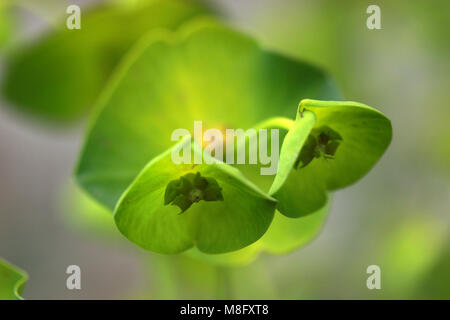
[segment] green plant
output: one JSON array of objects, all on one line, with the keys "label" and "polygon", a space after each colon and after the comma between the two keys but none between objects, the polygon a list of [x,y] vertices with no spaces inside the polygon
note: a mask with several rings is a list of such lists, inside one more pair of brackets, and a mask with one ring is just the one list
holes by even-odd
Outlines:
[{"label": "green plant", "polygon": [[[184,27],[178,32],[159,31],[151,33],[137,44],[124,60],[102,95],[91,123],[76,173],[79,184],[97,200],[113,211],[116,225],[128,239],[148,250],[161,253],[179,253],[194,247],[187,254],[215,253],[206,259],[247,261],[261,251],[286,252],[304,244],[316,235],[325,218],[328,193],[354,183],[369,171],[388,147],[392,132],[390,121],[378,111],[361,103],[310,100],[339,100],[340,96],[332,80],[320,70],[306,64],[263,49],[252,39],[211,21],[199,20]],[[186,145],[206,160],[212,157],[188,137],[173,147],[169,135],[174,129],[189,127],[196,119],[202,119],[210,128],[278,128],[283,140],[280,152],[278,172],[274,178],[255,173],[263,164],[230,166],[216,159],[200,165],[175,164],[170,158],[171,149]],[[196,174],[217,186],[212,201],[198,201],[205,195],[197,188],[174,192],[170,184],[179,183],[189,174]],[[180,195],[177,207],[169,204]]]},{"label": "green plant", "polygon": [[22,300],[21,294],[24,287],[28,279],[28,275],[23,271],[4,260],[0,258],[0,300]]}]

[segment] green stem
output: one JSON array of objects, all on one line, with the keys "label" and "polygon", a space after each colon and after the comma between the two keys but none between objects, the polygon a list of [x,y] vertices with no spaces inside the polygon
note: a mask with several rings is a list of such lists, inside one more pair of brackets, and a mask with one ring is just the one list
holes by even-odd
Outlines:
[{"label": "green stem", "polygon": [[231,271],[229,268],[221,266],[217,266],[216,269],[217,275],[216,298],[219,299],[232,299],[232,294],[231,275]]},{"label": "green stem", "polygon": [[159,299],[178,299],[178,287],[176,267],[174,257],[170,256],[154,254],[150,257],[152,259],[146,258],[146,264],[151,272],[149,272],[147,293],[151,296],[146,298]]}]

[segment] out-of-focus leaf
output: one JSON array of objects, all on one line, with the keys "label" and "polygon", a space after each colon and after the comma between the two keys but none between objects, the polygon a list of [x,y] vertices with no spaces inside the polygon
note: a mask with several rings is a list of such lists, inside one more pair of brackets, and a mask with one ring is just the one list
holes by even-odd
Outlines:
[{"label": "out-of-focus leaf", "polygon": [[[286,216],[293,217],[299,217],[316,211],[326,203],[327,192],[345,187],[355,182],[365,175],[375,164],[383,154],[389,145],[392,137],[392,128],[389,119],[375,109],[360,103],[351,102],[318,101],[308,99],[300,102],[296,123],[291,129],[284,140],[280,156],[279,170],[269,193],[278,200],[277,209]],[[316,141],[309,151],[312,157],[303,163],[307,157],[301,158],[303,150],[307,147],[305,136],[308,132]],[[337,144],[330,148],[330,143]]]},{"label": "out-of-focus leaf", "polygon": [[326,205],[318,211],[306,216],[297,218],[289,218],[276,211],[274,218],[268,230],[263,237],[253,244],[240,250],[223,254],[206,255],[194,248],[185,253],[189,256],[219,265],[232,266],[240,266],[248,264],[257,258],[260,254],[264,252],[272,254],[286,254],[304,246],[317,237],[321,230],[328,215],[330,206]]},{"label": "out-of-focus leaf", "polygon": [[102,205],[91,197],[83,190],[78,186],[74,184],[70,184],[63,191],[61,205],[60,204],[61,210],[64,214],[63,217],[66,223],[71,227],[77,230],[92,236],[106,237],[108,241],[120,238],[122,238],[116,227],[110,210]]},{"label": "out-of-focus leaf", "polygon": [[170,34],[155,35],[141,42],[130,55],[116,75],[116,79],[105,91],[100,103],[101,110],[90,128],[77,170],[77,177],[80,184],[99,201],[112,208],[126,188],[149,161],[172,144],[170,137],[174,129],[181,128],[191,129],[195,120],[202,120],[204,128],[247,128],[270,117],[295,116],[297,103],[304,97],[339,97],[335,87],[325,73],[309,65],[263,50],[255,41],[239,33],[222,26],[200,21],[184,28],[180,35]]},{"label": "out-of-focus leaf", "polygon": [[9,39],[10,38],[10,34],[12,30],[12,25],[11,27],[12,21],[11,16],[9,12],[9,4],[6,2],[2,1],[0,1],[0,50],[3,48]]},{"label": "out-of-focus leaf", "polygon": [[[408,299],[415,298],[422,299],[431,297],[424,295],[416,296],[417,290],[427,278],[427,274],[432,271],[445,247],[448,228],[449,227],[434,219],[432,216],[427,219],[419,218],[413,218],[405,222],[387,234],[380,246],[377,249],[378,263],[382,271],[382,288],[386,298]],[[443,273],[441,281],[444,281],[449,276]]]},{"label": "out-of-focus leaf", "polygon": [[230,267],[237,267],[246,265],[250,263],[256,259],[262,251],[258,241],[251,245],[239,250],[227,253],[217,254],[206,254],[200,251],[196,248],[193,248],[185,252],[184,254],[192,258],[213,264],[218,265]]},{"label": "out-of-focus leaf", "polygon": [[[236,169],[219,161],[211,162],[206,159],[212,160],[208,154],[202,152],[201,147],[194,143],[193,151],[203,153],[203,163],[198,165],[186,164],[175,164],[171,158],[172,148],[152,160],[142,171],[121,198],[115,210],[114,217],[119,230],[132,242],[150,251],[161,253],[178,253],[195,246],[201,251],[207,253],[222,253],[237,250],[249,245],[259,239],[265,232],[271,223],[276,205],[276,201],[268,196],[251,183]],[[190,173],[206,180],[213,179],[220,188],[221,199],[206,201],[195,201],[188,206],[182,208],[182,215],[179,207],[170,204],[164,199],[167,187],[171,181],[177,180]],[[195,184],[187,186],[187,196],[203,192]],[[186,137],[180,144],[191,144],[191,137]]]},{"label": "out-of-focus leaf", "polygon": [[421,299],[444,299],[449,300],[450,298],[450,245],[447,245],[436,260],[436,262],[429,269],[425,275],[424,275],[420,285],[416,289],[414,298]]},{"label": "out-of-focus leaf", "polygon": [[21,300],[23,299],[21,295],[26,282],[28,279],[28,275],[23,271],[4,260],[0,258],[0,300]]},{"label": "out-of-focus leaf", "polygon": [[306,216],[297,218],[292,218],[286,217],[277,211],[268,232],[261,238],[261,245],[265,252],[275,254],[286,254],[302,247],[314,239],[320,232],[328,215],[329,208],[326,204],[318,211]]},{"label": "out-of-focus leaf", "polygon": [[65,21],[61,21],[61,30],[56,30],[47,34],[36,42],[13,52],[9,58],[3,93],[7,100],[22,110],[39,116],[43,119],[59,122],[71,121],[82,116],[95,101],[100,91],[121,58],[136,41],[150,30],[164,28],[173,30],[189,19],[204,14],[205,10],[190,1],[172,0],[153,1],[147,6],[127,9],[119,6],[107,6],[95,8],[94,10],[81,12],[81,29],[70,30],[66,28]]}]

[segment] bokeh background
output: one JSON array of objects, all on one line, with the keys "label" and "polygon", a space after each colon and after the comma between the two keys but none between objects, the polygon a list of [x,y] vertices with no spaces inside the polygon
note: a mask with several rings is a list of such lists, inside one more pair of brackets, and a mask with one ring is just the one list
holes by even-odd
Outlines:
[{"label": "bokeh background", "polygon": [[[264,255],[248,266],[228,270],[226,279],[218,276],[217,269],[203,262],[180,256],[159,256],[140,249],[117,234],[107,219],[90,213],[97,210],[73,184],[72,176],[87,120],[55,127],[19,111],[4,99],[0,100],[0,256],[29,272],[30,278],[23,297],[31,299],[207,298],[217,298],[225,291],[230,298],[305,299],[367,299],[450,298],[450,98],[450,36],[448,26],[450,22],[450,1],[417,1],[236,0],[213,0],[206,3],[217,10],[227,23],[256,37],[265,47],[310,62],[327,70],[333,75],[348,100],[363,102],[380,110],[392,120],[394,135],[391,146],[376,167],[360,182],[335,194],[329,219],[319,237],[304,248],[284,256]],[[100,1],[18,1],[13,9],[0,16],[0,24],[12,22],[9,34],[0,34],[0,80],[14,49],[32,41],[51,28],[64,28],[68,4],[79,4],[82,10]],[[65,269],[72,264],[80,265],[82,272],[82,290],[67,291]],[[381,290],[368,290],[366,268],[373,263],[381,267]],[[368,30],[366,9],[372,3],[381,7],[381,30]]]}]

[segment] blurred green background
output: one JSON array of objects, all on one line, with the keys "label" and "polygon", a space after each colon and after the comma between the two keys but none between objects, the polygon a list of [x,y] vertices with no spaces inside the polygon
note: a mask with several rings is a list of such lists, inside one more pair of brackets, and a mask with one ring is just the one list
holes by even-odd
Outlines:
[{"label": "blurred green background", "polygon": [[[29,272],[30,278],[22,296],[29,299],[185,298],[214,298],[218,297],[284,299],[366,299],[450,298],[450,127],[449,84],[450,72],[449,1],[324,1],[217,0],[204,2],[231,25],[254,36],[267,48],[311,62],[329,71],[340,85],[346,99],[365,103],[379,109],[392,120],[394,135],[390,148],[373,170],[357,184],[339,192],[333,198],[330,215],[320,236],[304,248],[284,256],[263,255],[248,266],[236,268],[215,267],[200,261],[182,256],[159,256],[140,249],[117,234],[107,214],[100,215],[85,196],[75,189],[71,179],[86,124],[85,120],[56,127],[16,110],[5,98],[0,103],[0,256]],[[15,1],[12,9],[2,10],[9,2],[0,2],[0,79],[18,48],[37,39],[50,28],[62,29],[65,25],[65,9],[70,4],[79,4],[84,10],[100,1]],[[67,291],[65,269],[70,264],[80,265],[82,272],[82,290]],[[373,263],[381,267],[381,290],[368,290],[366,268]],[[372,3],[381,7],[381,30],[368,30],[366,9]],[[126,6],[139,5],[147,0],[126,1]],[[116,28],[104,31],[115,39]]]}]

